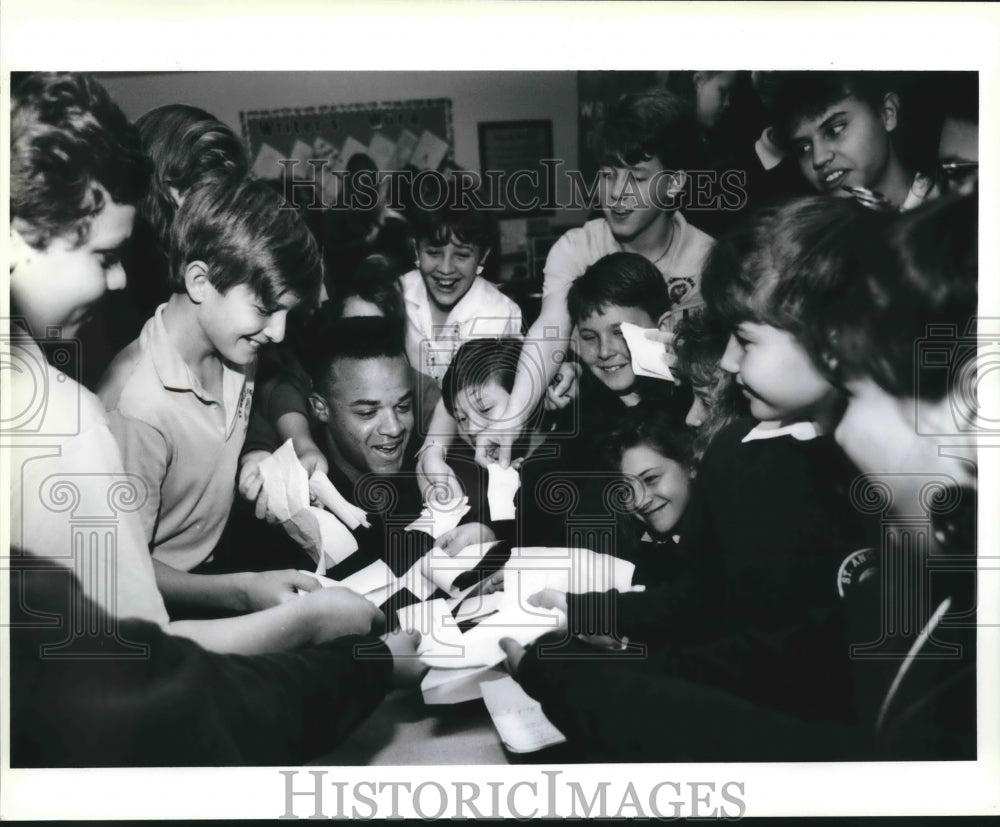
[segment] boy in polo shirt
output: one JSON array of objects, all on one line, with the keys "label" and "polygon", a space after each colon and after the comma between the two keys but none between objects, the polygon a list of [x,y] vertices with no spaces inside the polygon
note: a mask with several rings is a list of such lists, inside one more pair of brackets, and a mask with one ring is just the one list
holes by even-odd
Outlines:
[{"label": "boy in polo shirt", "polygon": [[[146,494],[137,480],[126,475],[121,455],[100,400],[68,374],[73,337],[107,291],[126,287],[119,254],[132,229],[135,207],[148,185],[149,167],[136,132],[100,85],[84,74],[34,73],[14,80],[12,91],[10,292],[14,316],[6,364],[17,369],[4,372],[3,393],[15,415],[4,422],[3,446],[11,455],[10,541],[16,560],[33,570],[43,557],[71,567],[78,576],[80,591],[69,591],[46,564],[43,578],[69,622],[58,625],[59,642],[75,646],[84,663],[113,665],[123,660],[86,658],[98,649],[106,654],[144,640],[131,631],[149,622],[213,651],[251,654],[323,643],[347,634],[368,632],[382,617],[366,600],[343,589],[320,589],[316,582],[302,586],[313,593],[253,615],[212,620],[171,620],[158,589],[144,529],[135,507]],[[51,673],[49,665],[71,662],[42,656],[36,642],[29,664],[28,684],[15,684],[12,690],[34,700],[43,696],[36,680],[74,688],[46,709],[67,710],[82,697],[68,674]],[[98,703],[106,719],[121,711],[119,685],[112,674],[96,677],[106,690]],[[79,744],[88,743],[71,713],[58,720],[49,715],[45,720]],[[12,605],[12,614],[41,607],[30,600]],[[30,591],[25,571],[21,586]]]},{"label": "boy in polo shirt", "polygon": [[480,436],[477,446],[477,460],[485,463],[495,457],[503,466],[509,462],[511,445],[559,368],[558,354],[566,350],[572,327],[565,302],[570,285],[593,263],[611,253],[623,251],[640,254],[655,266],[665,279],[674,306],[680,313],[700,303],[700,273],[714,240],[688,223],[678,209],[687,183],[686,171],[696,163],[698,148],[697,126],[690,105],[666,90],[654,89],[622,96],[606,119],[600,193],[604,216],[566,233],[552,248],[545,264],[542,308],[527,337],[537,345],[532,355],[523,357],[503,420],[510,428]]},{"label": "boy in polo shirt", "polygon": [[147,323],[138,338],[115,358],[97,390],[109,413],[110,426],[121,447],[126,469],[144,479],[150,494],[138,510],[153,554],[158,585],[168,603],[239,612],[268,608],[288,599],[310,579],[296,571],[213,575],[190,573],[210,558],[226,524],[234,497],[238,461],[248,423],[257,353],[262,345],[283,340],[287,313],[303,299],[314,300],[323,278],[316,244],[296,211],[284,209],[281,197],[260,181],[207,186],[188,194],[174,222],[171,245],[171,277],[175,292]]}]

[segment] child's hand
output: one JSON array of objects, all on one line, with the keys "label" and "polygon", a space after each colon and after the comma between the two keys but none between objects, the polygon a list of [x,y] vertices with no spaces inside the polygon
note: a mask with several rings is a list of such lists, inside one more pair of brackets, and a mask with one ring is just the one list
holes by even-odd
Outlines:
[{"label": "child's hand", "polygon": [[238,478],[238,490],[241,496],[249,502],[254,503],[262,490],[263,480],[258,463],[270,455],[268,451],[251,451],[241,456]]},{"label": "child's hand", "polygon": [[579,390],[579,378],[581,371],[581,366],[575,362],[563,362],[552,382],[546,390],[544,401],[545,409],[551,411],[563,408],[577,397]]},{"label": "child's hand", "polygon": [[463,496],[464,491],[457,477],[445,460],[443,447],[435,443],[428,443],[420,452],[417,459],[417,480],[423,501],[450,502]]},{"label": "child's hand", "polygon": [[468,523],[459,526],[440,536],[435,544],[440,549],[450,556],[454,556],[464,548],[470,545],[495,541],[496,537],[493,531],[488,526],[481,523]]},{"label": "child's hand", "polygon": [[326,458],[320,449],[304,451],[299,457],[299,461],[306,471],[309,477],[318,469],[324,474],[329,474],[329,464]]},{"label": "child's hand", "polygon": [[381,611],[365,598],[346,588],[338,586],[319,588],[315,591],[298,598],[301,603],[301,611],[305,612],[311,635],[310,644],[317,645],[341,637],[354,634],[381,634],[385,627],[385,616]]},{"label": "child's hand", "polygon": [[393,656],[393,685],[398,688],[408,688],[420,682],[429,667],[421,663],[417,655],[417,647],[421,638],[418,632],[406,632],[398,630],[382,637]]},{"label": "child's hand", "polygon": [[480,595],[487,595],[504,589],[504,569],[500,569],[482,580],[476,593]]},{"label": "child's hand", "polygon": [[527,600],[528,604],[537,607],[549,609],[560,609],[564,614],[568,612],[566,593],[552,588],[546,588],[541,591],[529,596]]},{"label": "child's hand", "polygon": [[246,612],[263,610],[283,603],[296,597],[299,592],[313,592],[321,589],[319,582],[307,574],[293,569],[276,571],[254,572],[245,572],[242,584],[242,602]]},{"label": "child's hand", "polygon": [[499,644],[507,656],[505,663],[506,668],[509,674],[517,681],[519,677],[519,670],[520,664],[526,652],[525,648],[512,638],[505,637],[500,639]]},{"label": "child's hand", "polygon": [[271,455],[266,451],[252,451],[244,455],[242,459],[238,479],[238,491],[247,501],[254,504],[254,512],[257,519],[265,520],[270,524],[278,524],[278,519],[268,508],[267,496],[263,492],[263,478],[260,472],[259,462]]},{"label": "child's hand", "polygon": [[675,332],[660,329],[648,330],[643,332],[647,339],[664,344],[666,352],[666,360],[669,367],[673,367],[677,362],[677,356],[673,348],[675,337]]}]

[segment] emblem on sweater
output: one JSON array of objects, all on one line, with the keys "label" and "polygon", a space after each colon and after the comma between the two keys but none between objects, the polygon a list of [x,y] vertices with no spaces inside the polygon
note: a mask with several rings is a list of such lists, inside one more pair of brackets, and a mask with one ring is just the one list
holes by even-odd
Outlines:
[{"label": "emblem on sweater", "polygon": [[855,551],[847,556],[840,565],[837,577],[837,587],[839,596],[844,597],[846,592],[872,576],[877,569],[876,549],[866,548]]}]

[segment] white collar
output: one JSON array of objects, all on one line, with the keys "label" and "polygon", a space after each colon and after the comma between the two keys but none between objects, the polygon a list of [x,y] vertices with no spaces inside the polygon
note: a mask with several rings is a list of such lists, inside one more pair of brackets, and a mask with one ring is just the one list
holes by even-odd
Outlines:
[{"label": "white collar", "polygon": [[772,422],[761,422],[756,426],[742,439],[743,443],[759,440],[763,440],[788,435],[800,441],[806,441],[814,439],[820,435],[820,431],[816,423],[811,421],[799,421],[783,427],[774,427]]}]

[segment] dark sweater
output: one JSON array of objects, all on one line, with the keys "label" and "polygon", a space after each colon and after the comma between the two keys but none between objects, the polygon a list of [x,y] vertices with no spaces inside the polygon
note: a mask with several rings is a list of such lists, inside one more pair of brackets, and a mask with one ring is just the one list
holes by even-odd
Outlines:
[{"label": "dark sweater", "polygon": [[[961,542],[957,548],[940,547],[920,562],[936,575],[930,579],[929,597],[914,625],[886,627],[894,605],[909,610],[919,603],[915,580],[901,586],[908,591],[900,600],[899,585],[873,575],[845,590],[846,639],[854,644],[816,676],[819,680],[847,665],[852,677],[845,693],[856,714],[852,721],[832,721],[818,709],[796,714],[763,700],[752,703],[738,687],[728,692],[696,679],[698,658],[704,672],[726,666],[708,650],[688,652],[688,674],[684,680],[663,672],[662,657],[636,658],[632,652],[604,653],[597,659],[578,642],[570,643],[591,657],[569,659],[563,642],[559,659],[548,658],[540,644],[530,648],[521,663],[519,680],[585,761],[648,761],[974,760],[976,756],[976,683],[975,558]],[[932,614],[947,604],[949,608],[919,649],[914,646]],[[792,671],[806,671],[813,667],[805,663],[789,665]],[[916,652],[904,669],[901,653]],[[817,706],[824,702],[821,693],[808,699]]]},{"label": "dark sweater", "polygon": [[[142,620],[121,620],[117,625],[81,593],[77,579],[67,570],[30,556],[15,556],[12,580],[11,619],[11,764],[22,767],[157,766],[223,766],[299,764],[330,750],[371,713],[389,687],[393,661],[386,646],[376,639],[353,636],[299,651],[252,656],[224,655],[208,652],[189,640],[173,636]],[[38,624],[37,611],[61,618],[83,611],[100,634],[75,643],[93,657],[48,657],[42,646],[68,654],[74,646],[59,648],[67,638],[67,624]],[[365,644],[365,656],[355,655],[356,644]]]},{"label": "dark sweater", "polygon": [[[802,442],[788,436],[742,443],[754,423],[745,419],[721,431],[706,453],[685,517],[685,530],[681,545],[687,563],[668,584],[639,594],[569,595],[568,605],[571,631],[612,633],[661,649],[655,660],[660,674],[693,678],[735,691],[754,702],[800,716],[850,720],[855,710],[842,702],[849,697],[843,610],[837,589],[839,565],[851,551],[874,544],[871,523],[852,506],[844,493],[855,471],[829,436]],[[613,629],[594,629],[595,618],[614,618]]]}]

